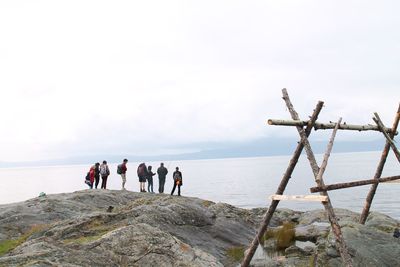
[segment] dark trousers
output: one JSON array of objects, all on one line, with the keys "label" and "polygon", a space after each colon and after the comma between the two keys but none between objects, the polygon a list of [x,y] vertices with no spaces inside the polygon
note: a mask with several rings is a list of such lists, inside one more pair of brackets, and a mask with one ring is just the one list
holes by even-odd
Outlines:
[{"label": "dark trousers", "polygon": [[[171,195],[173,195],[177,185],[175,182],[172,190]],[[180,196],[180,189],[181,185],[178,185],[178,196]]]},{"label": "dark trousers", "polygon": [[100,179],[100,176],[95,176],[95,188],[97,189]]},{"label": "dark trousers", "polygon": [[165,178],[166,177],[161,178],[160,176],[159,178],[159,193],[163,193],[164,192]]},{"label": "dark trousers", "polygon": [[101,189],[106,189],[106,185],[108,176],[102,176],[102,180]]},{"label": "dark trousers", "polygon": [[148,181],[148,192],[154,192],[153,189],[153,179],[151,178],[152,179],[147,179]]}]

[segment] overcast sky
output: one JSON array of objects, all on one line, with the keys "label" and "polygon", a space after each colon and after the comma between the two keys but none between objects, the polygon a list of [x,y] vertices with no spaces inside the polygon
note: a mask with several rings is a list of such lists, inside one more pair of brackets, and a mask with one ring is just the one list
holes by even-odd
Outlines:
[{"label": "overcast sky", "polygon": [[[372,123],[372,113],[377,110],[385,123],[390,127],[399,102],[400,68],[400,5],[398,1],[286,1],[84,1],[38,1],[2,0],[0,4],[0,78],[1,102],[0,161],[39,160],[100,153],[146,155],[183,152],[204,147],[189,145],[222,142],[239,142],[296,135],[293,129],[265,125],[267,118],[290,118],[281,97],[281,88],[287,88],[297,111],[305,120],[320,99],[326,102],[319,121],[337,120],[340,116],[349,123]],[[355,135],[343,134],[350,139]]]}]

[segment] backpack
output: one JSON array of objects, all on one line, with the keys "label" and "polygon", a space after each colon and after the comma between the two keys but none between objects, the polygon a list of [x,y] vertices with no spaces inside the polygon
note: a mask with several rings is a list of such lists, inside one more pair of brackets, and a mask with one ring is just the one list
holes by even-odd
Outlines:
[{"label": "backpack", "polygon": [[122,164],[119,164],[117,167],[117,174],[122,174]]},{"label": "backpack", "polygon": [[101,165],[100,168],[100,174],[103,176],[109,175],[109,170],[107,165]]},{"label": "backpack", "polygon": [[176,180],[174,181],[181,180],[182,179],[180,173],[179,172],[175,172],[174,175],[173,179]]},{"label": "backpack", "polygon": [[88,172],[85,178],[85,182],[84,180],[85,184],[87,184],[90,188],[92,185],[90,181],[90,172]]},{"label": "backpack", "polygon": [[138,166],[137,175],[141,177],[145,175],[145,168],[146,168],[145,164],[141,163],[143,164],[141,164]]}]

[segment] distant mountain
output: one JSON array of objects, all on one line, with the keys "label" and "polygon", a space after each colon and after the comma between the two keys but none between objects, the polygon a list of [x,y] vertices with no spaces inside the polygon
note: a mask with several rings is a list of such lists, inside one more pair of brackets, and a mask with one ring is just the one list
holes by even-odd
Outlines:
[{"label": "distant mountain", "polygon": [[[297,140],[291,139],[260,139],[249,142],[233,143],[212,143],[192,144],[188,146],[192,148],[201,147],[198,152],[177,154],[171,154],[147,156],[133,155],[83,155],[78,157],[74,157],[59,159],[36,161],[24,162],[0,162],[0,167],[21,167],[57,165],[91,164],[105,159],[109,162],[119,162],[124,158],[128,158],[131,162],[146,161],[159,161],[206,159],[245,157],[253,157],[287,155],[292,154],[297,144]],[[381,151],[384,145],[384,139],[370,141],[336,141],[333,148],[333,153],[350,152]],[[325,152],[327,143],[326,141],[315,141],[311,143],[314,153],[319,154]]]}]

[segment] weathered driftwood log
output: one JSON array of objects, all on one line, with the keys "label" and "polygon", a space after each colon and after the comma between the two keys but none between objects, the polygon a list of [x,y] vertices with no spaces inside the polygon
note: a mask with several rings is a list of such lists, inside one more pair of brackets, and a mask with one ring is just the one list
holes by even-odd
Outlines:
[{"label": "weathered driftwood log", "polygon": [[[371,205],[372,202],[379,183],[372,185],[366,199],[360,218],[360,223],[364,225],[368,216]],[[388,154],[390,148],[390,144],[387,140],[386,143],[381,155],[381,157],[374,176],[374,179],[378,179],[381,177],[382,173]],[[397,112],[391,129],[392,129],[390,134],[389,134],[393,139],[394,135],[393,133],[397,131],[398,123],[399,125],[400,115],[400,104],[399,104]]]},{"label": "weathered driftwood log", "polygon": [[323,202],[328,201],[328,196],[318,195],[271,195],[269,198],[269,199],[274,200],[280,200],[280,201],[284,200],[295,201],[318,202]]},{"label": "weathered driftwood log", "polygon": [[385,137],[387,141],[390,145],[395,155],[399,162],[400,162],[400,153],[397,148],[394,142],[387,132],[383,129],[385,129],[385,127],[378,114],[379,113],[374,113],[375,115],[376,116],[372,119],[375,121],[377,125],[381,130],[381,131]]},{"label": "weathered driftwood log", "polygon": [[[256,235],[252,241],[246,253],[241,266],[244,267],[248,267],[254,255],[259,244],[259,240],[261,240],[263,236],[267,229],[271,219],[279,203],[279,200],[273,200],[264,216],[261,224]],[[283,194],[300,156],[304,147],[302,143],[303,142],[299,142],[295,150],[288,166],[283,176],[279,186],[275,194]],[[316,121],[324,103],[321,101],[319,101],[315,109],[305,130],[306,136],[309,136],[315,121]]]},{"label": "weathered driftwood log", "polygon": [[328,191],[340,189],[353,187],[362,186],[370,184],[374,184],[387,182],[391,181],[400,180],[400,176],[391,176],[387,177],[376,179],[361,180],[350,182],[340,183],[322,186],[319,186],[310,188],[310,192],[313,193],[325,191]]},{"label": "weathered driftwood log", "polygon": [[[375,125],[355,125],[351,124],[341,123],[339,126],[339,130],[344,130],[365,131],[380,131],[379,127]],[[270,125],[287,126],[303,126],[307,125],[308,121],[298,120],[284,120],[274,119],[270,119],[266,122]],[[325,123],[315,122],[314,130],[325,129],[334,129],[336,124],[337,123]],[[393,129],[389,128],[385,128],[386,132],[391,133]],[[396,130],[395,135],[399,134]]]},{"label": "weathered driftwood log", "polygon": [[335,137],[339,126],[341,122],[342,118],[339,118],[338,123],[337,121],[336,126],[333,131],[330,139],[327,146],[327,149],[324,155],[323,161],[320,167],[317,177],[315,178],[318,185],[323,185],[323,182],[322,177],[325,171],[332,149]]},{"label": "weathered driftwood log", "polygon": [[[341,229],[334,212],[333,207],[328,196],[328,201],[322,202],[325,209],[327,211],[332,230],[335,235],[336,241],[343,263],[347,266],[352,266],[352,260],[342,234]],[[297,125],[297,129],[301,138],[314,175],[316,181],[318,186],[324,186],[322,176],[323,168],[321,172],[320,171],[310,144],[306,135],[302,127]],[[296,111],[295,111],[287,93],[286,89],[283,89],[283,98],[291,115],[293,120],[299,120],[299,117]],[[327,151],[324,158],[325,166],[329,157],[331,147],[328,145]],[[336,125],[334,132],[332,134],[331,140],[333,140],[339,125]],[[327,191],[321,193],[327,196]]]}]

